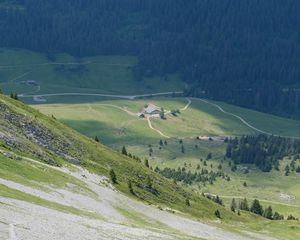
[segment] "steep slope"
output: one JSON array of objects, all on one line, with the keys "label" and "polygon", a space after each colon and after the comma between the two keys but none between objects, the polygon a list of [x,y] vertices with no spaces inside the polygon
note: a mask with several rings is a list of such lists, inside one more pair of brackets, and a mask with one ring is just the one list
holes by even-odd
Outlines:
[{"label": "steep slope", "polygon": [[[260,218],[246,214],[239,216],[201,196],[191,192],[151,171],[139,162],[115,152],[92,140],[87,138],[59,123],[53,118],[49,118],[21,103],[1,95],[0,100],[0,230],[0,238],[22,239],[96,239],[124,239],[186,239],[201,238],[224,239],[267,239],[266,236],[247,232],[247,223],[260,220],[262,225],[270,223]],[[117,178],[117,184],[112,184],[108,178],[111,168],[115,171]],[[232,228],[238,224],[243,232],[231,233],[220,228]],[[223,220],[217,220],[214,213],[219,208]],[[128,187],[129,180],[132,184],[133,195]],[[189,198],[190,206],[185,203]],[[295,236],[291,231],[291,238]],[[202,223],[197,221],[201,219]]]},{"label": "steep slope", "polygon": [[150,0],[91,0],[87,1],[77,0],[66,0],[62,2],[58,0],[2,0],[0,4],[0,30],[3,36],[0,40],[0,47],[23,48],[45,53],[50,60],[55,60],[55,53],[66,52],[74,56],[117,55],[138,55],[139,62],[134,72],[136,79],[140,80],[150,75],[164,76],[169,73],[179,73],[191,86],[189,94],[195,96],[204,96],[265,111],[274,112],[279,114],[299,117],[299,58],[300,50],[299,45],[300,5],[298,0],[279,1],[273,0],[242,1],[228,0],[221,1],[179,0],[154,1]]}]

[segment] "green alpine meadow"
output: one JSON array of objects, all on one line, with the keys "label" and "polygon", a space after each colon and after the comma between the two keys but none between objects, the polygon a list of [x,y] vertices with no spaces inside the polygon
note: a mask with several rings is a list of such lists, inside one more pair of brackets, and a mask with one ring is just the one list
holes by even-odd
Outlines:
[{"label": "green alpine meadow", "polygon": [[0,239],[9,240],[219,240],[300,240],[300,31],[300,3],[296,0],[279,1],[271,0],[209,0],[23,0],[0,0]]}]

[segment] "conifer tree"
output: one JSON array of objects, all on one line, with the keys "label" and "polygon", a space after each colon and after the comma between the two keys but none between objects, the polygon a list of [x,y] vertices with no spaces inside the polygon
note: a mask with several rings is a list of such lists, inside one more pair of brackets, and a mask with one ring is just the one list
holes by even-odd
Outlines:
[{"label": "conifer tree", "polygon": [[286,165],[285,170],[285,176],[289,176],[290,172],[290,168],[289,165]]},{"label": "conifer tree", "polygon": [[113,184],[116,184],[117,182],[117,177],[113,169],[111,169],[109,173],[110,177],[111,180]]},{"label": "conifer tree", "polygon": [[267,208],[266,208],[263,214],[264,217],[271,220],[273,219],[273,214],[272,207],[270,206]]},{"label": "conifer tree", "polygon": [[126,147],[124,145],[122,149],[122,154],[127,156],[128,155],[127,152]]},{"label": "conifer tree", "polygon": [[260,203],[259,200],[255,199],[254,199],[251,206],[250,211],[258,215],[261,215],[262,217],[264,210],[263,212],[263,208]]},{"label": "conifer tree", "polygon": [[245,198],[241,200],[239,206],[240,210],[249,211],[249,209],[248,202],[246,198]]},{"label": "conifer tree", "polygon": [[148,159],[145,159],[145,165],[148,169],[150,167]]},{"label": "conifer tree", "polygon": [[218,209],[215,211],[215,215],[217,218],[221,218],[221,215],[219,210]]}]

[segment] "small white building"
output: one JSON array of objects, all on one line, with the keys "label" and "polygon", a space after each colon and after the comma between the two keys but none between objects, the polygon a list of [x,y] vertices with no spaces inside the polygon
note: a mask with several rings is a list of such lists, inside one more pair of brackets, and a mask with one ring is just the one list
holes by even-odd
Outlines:
[{"label": "small white building", "polygon": [[161,108],[158,108],[160,107],[153,105],[155,104],[148,104],[144,109],[144,113],[152,115],[156,115],[161,113]]}]

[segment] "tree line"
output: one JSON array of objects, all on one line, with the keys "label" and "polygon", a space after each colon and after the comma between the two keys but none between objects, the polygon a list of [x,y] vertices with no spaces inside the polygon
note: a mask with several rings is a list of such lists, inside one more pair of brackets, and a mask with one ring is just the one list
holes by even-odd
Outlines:
[{"label": "tree line", "polygon": [[[234,164],[254,164],[264,172],[268,172],[273,169],[279,170],[280,159],[281,160],[285,157],[294,155],[294,158],[300,154],[300,140],[261,134],[259,135],[243,136],[239,138],[230,139],[229,138],[225,156],[233,160]],[[296,168],[294,159],[294,170]]]},{"label": "tree line", "polygon": [[6,8],[0,8],[0,47],[24,48],[45,53],[50,60],[55,60],[55,53],[66,52],[75,56],[114,55],[137,55],[140,63],[132,70],[136,79],[141,81],[145,76],[158,75],[163,76],[164,81],[168,81],[168,73],[178,73],[190,86],[186,91],[187,95],[212,98],[264,111],[272,112],[288,116],[300,116],[299,84],[300,74],[300,49],[299,45],[300,37],[300,2],[296,0],[279,1],[275,0],[243,0],[239,1],[231,0],[216,1],[202,0],[84,0],[6,0]]},{"label": "tree line", "polygon": [[154,171],[159,173],[165,177],[180,182],[190,185],[194,183],[213,184],[217,179],[218,178],[227,179],[225,180],[230,181],[230,177],[228,175],[221,171],[216,171],[218,172],[212,171],[214,170],[208,171],[207,169],[201,168],[203,169],[198,168],[199,171],[191,172],[192,171],[187,171],[185,167],[180,168],[176,169],[169,168],[167,167],[163,169],[158,168],[157,166],[154,170]]}]

